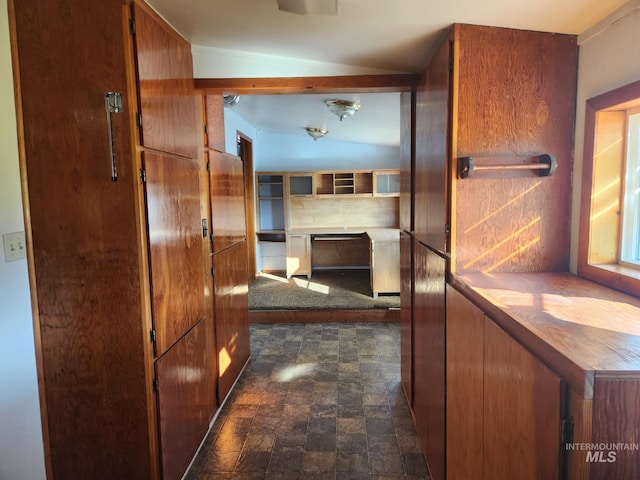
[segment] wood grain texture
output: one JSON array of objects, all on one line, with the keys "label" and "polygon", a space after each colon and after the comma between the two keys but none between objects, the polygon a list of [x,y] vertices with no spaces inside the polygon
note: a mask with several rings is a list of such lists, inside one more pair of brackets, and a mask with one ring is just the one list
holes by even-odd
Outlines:
[{"label": "wood grain texture", "polygon": [[249,357],[248,297],[247,264],[246,239],[213,255],[214,273],[214,294],[216,337],[216,353],[218,357],[218,399],[220,403],[224,400]]},{"label": "wood grain texture", "polygon": [[208,430],[210,412],[211,382],[208,365],[210,361],[207,349],[207,338],[209,334],[206,321],[202,320],[156,362],[156,367],[158,386],[158,402],[160,433],[162,452],[162,464],[163,480],[178,480],[182,478],[201,442]]},{"label": "wood grain texture", "polygon": [[293,275],[302,275],[311,276],[311,236],[307,234],[286,234],[286,272],[287,278]]},{"label": "wood grain texture", "polygon": [[560,378],[510,337],[493,322],[486,317],[484,332],[484,398],[483,477],[497,480],[524,479],[534,480],[559,478],[560,431],[560,407],[561,401]]},{"label": "wood grain texture", "polygon": [[417,82],[417,76],[411,74],[367,75],[343,76],[315,77],[257,78],[195,79],[195,87],[210,94],[226,94],[230,93],[242,95],[253,94],[289,94],[312,93],[360,93],[364,92],[375,93],[410,91]]},{"label": "wood grain texture", "polygon": [[405,232],[400,232],[400,316],[401,338],[401,382],[410,408],[413,408],[413,341],[414,337],[413,320],[413,269],[412,236]]},{"label": "wood grain texture", "polygon": [[415,98],[415,94],[411,92],[403,92],[400,96],[400,111],[401,115],[400,132],[400,179],[401,187],[399,209],[399,228],[408,232],[413,231],[414,187],[414,177],[412,173],[415,168],[415,157],[414,153],[415,137],[415,113],[416,107]]},{"label": "wood grain texture", "polygon": [[458,93],[455,125],[457,146],[451,157],[474,156],[530,156],[548,152],[556,156],[559,166],[553,176],[541,178],[493,179],[452,179],[456,206],[452,221],[456,236],[456,260],[452,268],[459,272],[483,271],[488,272],[521,271],[567,271],[569,259],[569,209],[558,207],[570,204],[577,51],[576,38],[572,36],[465,25],[459,25],[458,55],[454,66],[458,71]]},{"label": "wood grain texture", "polygon": [[[626,479],[640,478],[640,379],[636,378],[622,379],[609,378],[597,380],[593,402],[593,443],[618,444],[627,444],[631,448],[618,450],[611,448],[604,448],[604,457],[608,460],[603,462],[596,462],[591,465],[592,474],[591,478],[595,480],[602,480],[615,478]],[[615,457],[610,457],[610,452],[615,452]]]},{"label": "wood grain texture", "polygon": [[289,207],[290,229],[333,227],[384,227],[397,228],[399,211],[399,197],[361,197],[351,198],[343,196],[341,197],[322,198],[314,197],[291,197],[288,202]]},{"label": "wood grain texture", "polygon": [[415,194],[415,204],[414,221],[415,235],[418,240],[441,252],[447,252],[447,238],[445,234],[445,226],[448,222],[447,204],[448,184],[449,127],[450,115],[450,82],[449,67],[450,45],[448,40],[443,42],[429,64],[417,91],[416,98]]},{"label": "wood grain texture", "polygon": [[156,355],[160,356],[174,343],[206,315],[202,269],[204,265],[200,211],[199,166],[197,161],[182,157],[172,157],[147,152],[143,154],[144,166],[146,173],[146,191],[149,238],[149,254],[151,267],[153,316],[156,333]]},{"label": "wood grain texture", "polygon": [[379,293],[400,293],[400,257],[399,236],[392,240],[384,240],[378,241],[371,238],[370,251],[370,283],[372,291],[375,297]]},{"label": "wood grain texture", "polygon": [[142,1],[137,0],[132,4],[136,26],[135,40],[140,104],[142,119],[141,140],[144,147],[194,158],[197,157],[200,139],[196,106],[201,97],[194,92],[191,48],[188,42],[181,37]]},{"label": "wood grain texture", "polygon": [[106,2],[88,5],[83,1],[10,2],[19,112],[21,169],[25,191],[25,217],[28,221],[30,278],[36,287],[33,292],[35,330],[40,332],[37,355],[41,359],[39,375],[43,401],[47,472],[49,478],[119,478],[146,479],[155,477],[148,413],[144,341],[140,262],[141,244],[137,235],[137,206],[129,115],[114,115],[115,152],[119,169],[119,182],[111,182],[110,175],[104,91],[122,91],[125,111],[131,108],[127,83],[121,2]]},{"label": "wood grain texture", "polygon": [[453,277],[451,281],[484,311],[490,314],[494,321],[562,376],[575,391],[587,398],[593,398],[593,380],[601,373],[640,376],[640,326],[637,321],[640,316],[640,300],[636,298],[569,274],[557,273],[533,273],[527,274],[507,273],[492,275],[476,273]]},{"label": "wood grain texture", "polygon": [[413,250],[414,258],[414,377],[414,414],[417,433],[430,470],[431,476],[434,480],[443,480],[445,476],[445,282],[446,260],[419,242],[414,240]]},{"label": "wood grain texture", "polygon": [[[485,320],[483,312],[452,287],[447,284],[446,295],[446,377],[447,385],[446,408],[446,469],[448,478],[459,480],[482,478],[490,478],[483,475],[484,395],[484,324]],[[491,428],[492,424],[487,424],[486,428]],[[493,392],[486,392],[490,397]]]},{"label": "wood grain texture", "polygon": [[[592,439],[592,415],[593,399],[585,399],[574,391],[570,389],[568,393],[568,402],[569,404],[568,415],[572,417],[574,421],[573,438],[573,443],[591,443]],[[572,480],[588,480],[590,477],[590,463],[586,462],[586,458],[585,451],[577,450],[569,450],[569,448],[565,443],[565,459],[567,463],[567,477]]]},{"label": "wood grain texture", "polygon": [[207,147],[222,152],[226,151],[224,120],[224,104],[222,95],[205,95],[205,104],[207,132]]},{"label": "wood grain texture", "polygon": [[236,243],[243,241],[246,237],[245,212],[245,199],[243,169],[242,160],[236,156],[215,151],[209,151],[210,173],[210,195],[212,220],[211,221],[211,231],[213,235],[213,248],[214,252],[220,251]]}]

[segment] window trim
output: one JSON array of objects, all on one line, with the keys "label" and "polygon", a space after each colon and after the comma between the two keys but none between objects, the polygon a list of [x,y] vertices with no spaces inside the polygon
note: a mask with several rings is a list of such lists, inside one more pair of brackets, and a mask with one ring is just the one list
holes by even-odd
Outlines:
[{"label": "window trim", "polygon": [[619,255],[620,243],[615,244],[618,253],[616,262],[603,264],[590,263],[589,256],[592,243],[591,233],[592,213],[592,198],[594,183],[594,160],[596,143],[597,114],[601,112],[627,111],[640,105],[640,81],[638,81],[587,100],[586,105],[582,185],[580,213],[577,274],[582,277],[631,294],[640,297],[640,270],[619,263]]}]

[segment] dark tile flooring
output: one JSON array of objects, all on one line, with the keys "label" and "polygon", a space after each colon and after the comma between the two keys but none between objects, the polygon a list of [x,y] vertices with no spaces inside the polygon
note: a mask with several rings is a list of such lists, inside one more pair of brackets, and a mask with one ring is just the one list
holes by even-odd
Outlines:
[{"label": "dark tile flooring", "polygon": [[251,326],[251,360],[223,408],[186,477],[188,480],[247,479],[285,480],[296,479],[340,480],[429,479],[427,470],[400,382],[400,350],[399,325],[383,323],[327,323],[323,324],[259,324]]}]

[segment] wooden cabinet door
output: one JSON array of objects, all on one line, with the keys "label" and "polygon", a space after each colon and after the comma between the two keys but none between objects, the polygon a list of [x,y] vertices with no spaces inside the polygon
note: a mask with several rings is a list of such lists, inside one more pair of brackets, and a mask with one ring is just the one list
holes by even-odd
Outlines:
[{"label": "wooden cabinet door", "polygon": [[224,153],[209,151],[210,170],[209,175],[211,210],[212,219],[211,230],[213,237],[213,249],[215,253],[246,239],[245,208],[245,203],[243,173],[243,163],[239,157]]},{"label": "wooden cabinet door", "polygon": [[447,252],[448,237],[445,228],[448,223],[448,160],[450,149],[449,123],[450,119],[450,76],[449,72],[450,44],[447,40],[441,46],[434,56],[425,73],[417,91],[416,118],[415,183],[415,195],[414,226],[416,239],[441,252]]},{"label": "wooden cabinet door", "polygon": [[286,234],[286,274],[288,278],[293,275],[304,275],[311,276],[311,244],[310,235],[306,234]]},{"label": "wooden cabinet door", "polygon": [[414,381],[414,412],[417,431],[433,480],[444,480],[445,476],[445,276],[446,260],[430,249],[414,239]]},{"label": "wooden cabinet door", "polygon": [[409,406],[413,408],[413,300],[413,292],[412,269],[413,260],[412,251],[412,239],[410,235],[405,232],[400,232],[400,308],[401,342],[401,379],[404,390]]},{"label": "wooden cabinet door", "polygon": [[370,283],[374,298],[378,297],[378,293],[396,293],[400,292],[400,262],[399,241],[373,241],[372,239],[370,249]]},{"label": "wooden cabinet door", "polygon": [[527,480],[554,479],[559,477],[561,395],[561,379],[489,319],[485,316],[484,339],[484,397],[483,478],[495,480]]},{"label": "wooden cabinet door", "polygon": [[484,326],[485,318],[483,312],[452,287],[447,284],[446,299],[446,368],[447,382],[446,411],[446,469],[448,478],[458,480],[472,480],[486,478],[482,476],[483,460],[483,416],[484,378],[483,368],[484,356]]},{"label": "wooden cabinet door", "polygon": [[158,390],[158,404],[163,480],[180,480],[208,430],[211,398],[215,394],[211,380],[210,361],[207,350],[207,336],[211,334],[207,331],[206,322],[201,321],[163,355],[156,363],[156,370]]},{"label": "wooden cabinet door", "polygon": [[199,167],[198,161],[182,157],[166,156],[148,152],[143,152],[143,161],[146,174],[146,195],[153,321],[156,334],[156,356],[160,356],[192,327],[205,316],[204,280],[203,276],[202,221],[200,216]]},{"label": "wooden cabinet door", "polygon": [[144,3],[136,1],[132,6],[135,22],[135,43],[141,119],[141,143],[145,147],[195,158],[198,154],[198,148],[201,144],[200,131],[196,106],[200,100],[194,90],[191,48],[188,42],[174,31],[154,12]]},{"label": "wooden cabinet door", "polygon": [[249,357],[248,297],[246,240],[213,255],[214,272],[214,298],[216,337],[218,364],[218,398],[221,404]]}]

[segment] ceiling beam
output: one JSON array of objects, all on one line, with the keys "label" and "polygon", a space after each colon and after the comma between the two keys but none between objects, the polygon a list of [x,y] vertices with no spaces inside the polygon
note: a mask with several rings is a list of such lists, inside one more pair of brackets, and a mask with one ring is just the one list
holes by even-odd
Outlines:
[{"label": "ceiling beam", "polygon": [[209,94],[240,95],[293,94],[316,93],[379,93],[412,91],[419,81],[420,76],[415,74],[395,74],[391,75],[366,75],[344,76],[314,77],[286,77],[264,78],[195,78],[195,88]]}]

